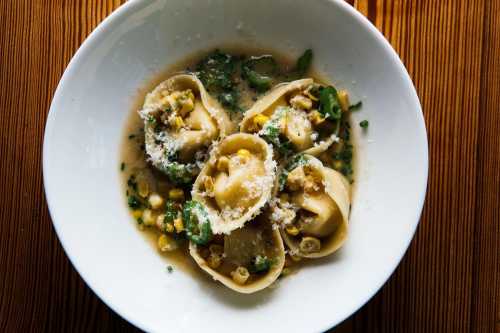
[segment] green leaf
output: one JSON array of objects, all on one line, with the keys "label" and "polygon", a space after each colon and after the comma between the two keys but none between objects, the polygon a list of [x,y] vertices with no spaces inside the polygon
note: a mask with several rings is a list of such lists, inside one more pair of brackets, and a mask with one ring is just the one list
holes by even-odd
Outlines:
[{"label": "green leaf", "polygon": [[242,63],[241,67],[242,73],[242,78],[246,80],[251,88],[255,89],[257,92],[261,93],[267,91],[271,87],[273,79],[272,77],[277,75],[278,71],[278,66],[276,62],[272,56],[268,55],[257,57],[252,57],[248,60]]},{"label": "green leaf", "polygon": [[332,86],[327,86],[329,87],[324,87],[320,89],[319,96],[319,112],[326,118],[330,118],[334,120],[339,120],[342,116],[340,104],[338,98],[337,90]]},{"label": "green leaf", "polygon": [[296,64],[295,71],[296,72],[301,76],[305,75],[309,69],[311,65],[313,57],[313,54],[312,49],[307,49],[298,59]]},{"label": "green leaf", "polygon": [[349,106],[349,111],[352,112],[356,111],[360,109],[361,109],[362,105],[363,105],[362,101],[360,101],[357,103]]},{"label": "green leaf", "polygon": [[367,129],[369,125],[369,121],[367,120],[362,120],[359,124],[361,128],[366,129]]}]

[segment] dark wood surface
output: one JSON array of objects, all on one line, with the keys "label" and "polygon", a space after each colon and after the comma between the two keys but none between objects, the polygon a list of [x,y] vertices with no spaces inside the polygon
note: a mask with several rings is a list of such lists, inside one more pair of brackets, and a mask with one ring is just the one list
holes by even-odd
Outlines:
[{"label": "dark wood surface", "polygon": [[[430,171],[427,199],[420,226],[408,252],[390,280],[367,305],[336,328],[332,332],[500,332],[500,0],[355,0],[350,2],[381,30],[401,56],[414,82],[422,102],[429,137]],[[0,332],[79,332],[136,331],[133,327],[105,306],[82,281],[65,256],[52,227],[43,192],[41,165],[44,126],[51,99],[63,71],[77,48],[96,25],[123,2],[118,0],[0,0],[0,289]]]}]

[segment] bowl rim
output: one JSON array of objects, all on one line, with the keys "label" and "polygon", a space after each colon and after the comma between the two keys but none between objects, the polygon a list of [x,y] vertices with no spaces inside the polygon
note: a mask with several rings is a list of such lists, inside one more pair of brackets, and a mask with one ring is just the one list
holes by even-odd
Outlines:
[{"label": "bowl rim", "polygon": [[[147,3],[147,0],[130,0],[116,9],[97,25],[95,29],[86,37],[69,62],[58,84],[51,102],[45,125],[42,153],[43,182],[45,195],[50,217],[58,239],[66,255],[74,268],[91,291],[107,306],[127,322],[144,331],[153,331],[147,323],[128,315],[122,310],[120,305],[114,303],[111,296],[105,294],[95,286],[90,283],[85,273],[78,264],[78,260],[70,252],[70,247],[66,241],[59,227],[61,219],[56,216],[55,209],[56,203],[54,199],[47,173],[49,141],[48,135],[53,127],[58,102],[62,97],[63,88],[74,70],[76,65],[92,50],[95,44],[99,42],[100,35],[112,28],[112,24],[141,6]],[[422,157],[423,179],[420,185],[419,198],[415,205],[418,219],[410,226],[411,230],[402,250],[393,262],[392,266],[382,278],[374,284],[373,288],[360,303],[345,312],[347,314],[336,321],[330,321],[320,331],[326,331],[335,327],[351,316],[372,299],[393,274],[407,251],[415,235],[423,210],[427,189],[429,169],[428,136],[421,105],[415,87],[405,66],[392,46],[379,30],[363,15],[344,0],[321,0],[333,4],[345,14],[349,15],[371,35],[390,57],[390,61],[395,64],[398,69],[402,79],[409,90],[409,97],[417,112],[418,124],[416,129],[425,146],[424,153]]]}]

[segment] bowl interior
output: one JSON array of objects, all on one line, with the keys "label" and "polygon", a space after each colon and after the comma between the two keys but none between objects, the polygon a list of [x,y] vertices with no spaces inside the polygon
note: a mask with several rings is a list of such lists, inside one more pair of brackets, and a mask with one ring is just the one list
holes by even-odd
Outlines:
[{"label": "bowl interior", "polygon": [[[415,231],[424,199],[427,175],[427,145],[425,127],[417,96],[404,68],[390,46],[363,17],[341,1],[243,0],[172,0],[168,1],[138,1],[127,3],[94,31],[71,62],[54,97],[46,127],[44,147],[44,176],[47,198],[54,225],[62,244],[75,267],[91,288],[111,307],[126,319],[145,330],[191,331],[198,330],[208,332],[269,330],[306,331],[325,330],[343,320],[368,300],[383,284],[398,264]],[[316,68],[338,86],[350,90],[353,101],[362,100],[365,106],[352,117],[357,153],[357,171],[350,225],[350,236],[344,247],[332,257],[307,266],[294,275],[281,281],[278,288],[251,295],[239,295],[207,279],[194,278],[179,269],[168,275],[165,261],[138,231],[126,208],[119,173],[120,145],[126,120],[137,89],[156,73],[195,51],[227,43],[260,46],[297,56],[306,48],[314,49]],[[358,123],[362,118],[371,121],[367,132],[360,131]]]}]

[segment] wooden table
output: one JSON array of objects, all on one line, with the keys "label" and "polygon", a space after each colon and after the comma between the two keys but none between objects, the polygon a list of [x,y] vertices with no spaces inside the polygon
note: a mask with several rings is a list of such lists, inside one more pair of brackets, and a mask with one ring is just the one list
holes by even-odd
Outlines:
[{"label": "wooden table", "polygon": [[[500,332],[500,0],[359,0],[350,2],[381,30],[400,55],[414,81],[422,103],[429,137],[430,173],[427,199],[420,226],[408,252],[390,280],[368,304],[333,331],[342,332]],[[50,103],[57,84],[72,55],[95,26],[124,1],[117,0],[1,0],[0,5],[0,196],[0,332],[24,332],[33,331],[66,332],[134,331],[135,329],[105,306],[86,286],[70,264],[57,239],[50,220],[43,192],[41,164],[44,126]]]}]

